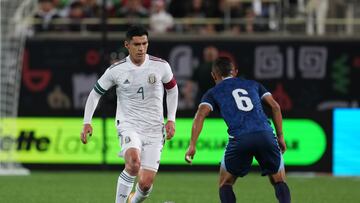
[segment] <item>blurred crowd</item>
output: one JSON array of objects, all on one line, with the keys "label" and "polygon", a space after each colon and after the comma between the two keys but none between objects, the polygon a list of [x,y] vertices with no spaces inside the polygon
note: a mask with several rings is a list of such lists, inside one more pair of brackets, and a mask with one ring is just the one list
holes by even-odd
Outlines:
[{"label": "blurred crowd", "polygon": [[[285,17],[302,17],[306,23],[306,30],[308,34],[317,34],[322,35],[325,31],[325,20],[329,14],[329,8],[331,4],[335,9],[346,2],[351,2],[351,0],[268,0],[156,0],[45,0],[38,0],[38,8],[35,17],[34,32],[55,31],[97,31],[101,28],[100,24],[103,11],[105,9],[105,16],[109,18],[107,28],[109,31],[125,31],[129,24],[145,24],[152,32],[163,33],[167,32],[208,33],[230,32],[233,33],[249,33],[266,31],[279,30],[281,19]],[[102,6],[105,1],[106,5]]]}]

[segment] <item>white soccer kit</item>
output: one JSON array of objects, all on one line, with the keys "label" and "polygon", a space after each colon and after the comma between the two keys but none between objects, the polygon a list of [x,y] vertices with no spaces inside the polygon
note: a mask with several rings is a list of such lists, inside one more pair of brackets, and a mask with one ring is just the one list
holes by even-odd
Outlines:
[{"label": "white soccer kit", "polygon": [[[111,87],[116,86],[117,101],[116,118],[116,125],[120,138],[121,151],[120,155],[124,155],[125,151],[129,148],[133,147],[141,150],[141,163],[142,167],[157,171],[159,164],[161,152],[164,141],[164,128],[163,107],[164,85],[173,80],[173,74],[169,65],[166,61],[146,54],[144,63],[140,66],[133,64],[129,56],[109,67],[97,82],[94,89],[98,94],[102,95]],[[175,114],[174,114],[168,119],[175,121]],[[177,91],[176,93],[176,102],[175,111],[177,105]]]}]

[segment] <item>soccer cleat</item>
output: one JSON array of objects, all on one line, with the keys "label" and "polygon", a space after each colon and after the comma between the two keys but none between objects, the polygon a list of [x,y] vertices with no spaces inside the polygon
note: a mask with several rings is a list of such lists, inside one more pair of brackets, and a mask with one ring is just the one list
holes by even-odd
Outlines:
[{"label": "soccer cleat", "polygon": [[131,192],[128,197],[127,202],[127,203],[131,203],[131,201],[135,193],[133,192]]}]

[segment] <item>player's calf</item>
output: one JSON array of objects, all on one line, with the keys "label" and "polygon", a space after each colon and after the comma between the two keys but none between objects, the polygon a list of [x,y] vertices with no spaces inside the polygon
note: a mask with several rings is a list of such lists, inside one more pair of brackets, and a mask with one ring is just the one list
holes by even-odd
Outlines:
[{"label": "player's calf", "polygon": [[[221,202],[222,203],[235,203],[236,201],[236,199],[235,194],[234,194],[232,185],[235,183],[236,179],[237,178],[225,170],[225,167],[220,167],[220,171],[219,190],[219,194]],[[223,165],[223,162],[222,163]]]},{"label": "player's calf", "polygon": [[235,194],[234,194],[232,185],[224,185],[222,186],[221,186],[219,190],[219,194],[221,202],[222,203],[236,203],[236,199]]},{"label": "player's calf", "polygon": [[275,193],[276,196],[279,201],[279,203],[290,203],[291,201],[290,191],[288,185],[284,182],[280,181],[282,182],[278,182],[274,183]]}]

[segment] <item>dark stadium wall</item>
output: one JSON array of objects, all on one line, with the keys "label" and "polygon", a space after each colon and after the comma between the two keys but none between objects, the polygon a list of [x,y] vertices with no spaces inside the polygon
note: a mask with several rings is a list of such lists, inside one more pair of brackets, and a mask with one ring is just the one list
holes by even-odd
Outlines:
[{"label": "dark stadium wall", "polygon": [[[340,40],[316,41],[302,40],[261,40],[231,39],[205,40],[197,39],[185,40],[173,39],[165,40],[150,40],[149,53],[167,60],[172,67],[181,91],[191,77],[193,70],[202,60],[203,49],[207,46],[212,45],[218,48],[221,55],[225,55],[231,57],[238,68],[240,77],[259,80],[273,94],[282,107],[283,112],[318,112],[330,110],[336,107],[359,107],[360,95],[357,90],[360,84],[359,78],[360,74],[360,41]],[[88,93],[99,76],[104,72],[107,67],[100,67],[100,41],[95,39],[40,39],[34,38],[27,42],[22,82],[19,116],[82,116],[83,107]],[[109,64],[124,57],[127,53],[122,46],[123,39],[112,39],[107,45],[109,52],[106,57]],[[113,98],[115,93],[110,92],[103,101],[111,105],[103,105],[102,116],[112,116],[115,103]],[[183,93],[180,93],[179,104],[179,116],[186,115],[195,108],[195,104],[188,104],[185,99]],[[33,104],[42,108],[34,108]]]}]

